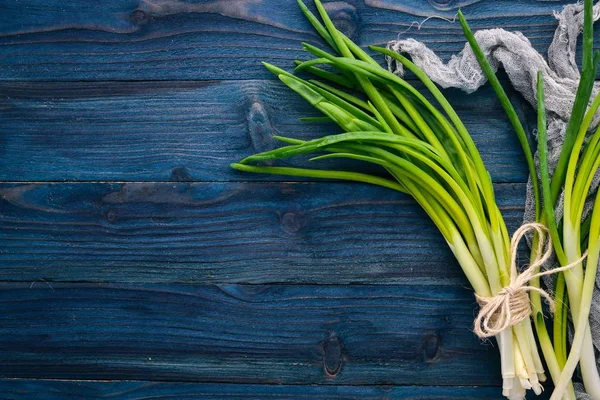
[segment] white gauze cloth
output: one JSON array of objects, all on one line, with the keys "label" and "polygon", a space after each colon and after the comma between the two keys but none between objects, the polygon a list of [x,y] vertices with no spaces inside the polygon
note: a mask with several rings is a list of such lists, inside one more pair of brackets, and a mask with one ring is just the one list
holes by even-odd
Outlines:
[{"label": "white gauze cloth", "polygon": [[[475,33],[476,39],[495,72],[501,63],[512,84],[532,106],[537,107],[537,94],[536,87],[538,70],[543,70],[548,127],[548,154],[551,174],[556,167],[579,81],[580,74],[576,62],[575,53],[578,35],[582,32],[583,22],[583,4],[566,5],[561,12],[554,14],[559,23],[548,51],[548,60],[535,50],[527,38],[521,32],[510,32],[503,29],[480,30]],[[416,65],[420,67],[435,82],[444,88],[458,88],[468,93],[473,92],[486,83],[486,79],[468,42],[462,51],[445,63],[431,50],[422,43],[412,39],[405,39],[388,42],[388,48],[397,52],[408,54]],[[591,307],[590,322],[594,345],[600,351],[600,292],[596,290]],[[531,179],[527,186],[527,192],[524,223],[534,222],[535,214]],[[388,69],[402,77],[403,69],[400,63],[388,57]],[[576,385],[578,399],[592,399],[584,393],[582,385]],[[600,181],[600,174],[596,174],[590,193],[592,195],[596,192]],[[600,3],[594,6],[594,22],[600,18]],[[591,125],[592,130],[596,128],[600,122],[600,117],[596,115]],[[562,216],[562,199],[557,206],[557,216]],[[600,83],[596,82],[592,98],[599,92]],[[548,277],[545,282],[551,289],[553,277]],[[590,213],[591,203],[588,197],[588,202],[585,212]],[[596,277],[596,289],[600,286],[600,278]],[[597,355],[597,364],[600,360]]]}]

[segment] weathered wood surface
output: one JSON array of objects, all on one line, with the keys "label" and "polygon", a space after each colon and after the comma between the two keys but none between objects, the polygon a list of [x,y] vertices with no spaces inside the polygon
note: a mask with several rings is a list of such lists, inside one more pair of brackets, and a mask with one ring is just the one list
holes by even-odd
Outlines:
[{"label": "weathered wood surface", "polygon": [[[103,83],[0,83],[0,132],[0,180],[9,181],[113,180],[120,181],[186,181],[281,180],[277,177],[236,172],[228,165],[256,152],[282,146],[271,136],[280,135],[301,138],[312,138],[340,131],[334,124],[316,124],[299,121],[302,116],[319,115],[306,101],[273,78],[269,81]],[[527,172],[520,145],[490,87],[468,97],[457,91],[448,91],[450,100],[472,134],[494,179],[501,182],[524,182]],[[532,117],[529,107],[519,96],[513,95],[515,103],[524,117]],[[298,159],[282,161],[279,165],[308,166],[309,162]],[[311,167],[341,164],[335,161],[311,163]],[[365,163],[349,163],[357,168],[364,169]]]},{"label": "weathered wood surface", "polygon": [[[150,398],[157,400],[194,400],[212,398],[232,400],[262,400],[266,399],[307,400],[307,398],[325,400],[390,400],[394,399],[415,400],[498,400],[503,399],[496,387],[479,387],[457,386],[449,387],[409,386],[363,386],[323,385],[319,386],[277,385],[252,385],[180,383],[133,381],[122,382],[39,380],[5,379],[0,381],[0,390],[5,400],[19,400],[24,398],[42,400],[98,399],[103,400],[146,400]],[[541,396],[534,399],[543,400],[549,397],[547,392]]]},{"label": "weathered wood surface", "polygon": [[[102,2],[41,0],[31,0],[27,2],[4,2],[0,16],[0,80],[96,80],[247,79],[265,78],[269,75],[259,63],[263,60],[291,66],[294,59],[306,57],[300,46],[301,41],[319,44],[319,39],[298,8],[295,0],[246,0],[207,2],[164,0],[119,0]],[[419,29],[415,25],[431,15],[453,19],[460,6],[475,29],[498,27],[522,31],[539,50],[545,53],[554,33],[557,23],[551,12],[561,9],[568,1],[458,0],[405,0],[329,1],[326,6],[338,26],[361,45],[383,44],[399,36],[412,37],[425,42],[445,58],[461,50],[465,42],[459,24],[436,19],[430,20]]]},{"label": "weathered wood surface", "polygon": [[[411,198],[389,189],[350,183],[143,183],[1,184],[0,192],[0,273],[5,280],[30,282],[39,280],[56,281],[264,283],[273,282],[304,283],[364,283],[387,284],[408,282],[426,284],[453,284],[466,282],[447,245],[436,228]],[[511,232],[521,223],[525,190],[525,184],[497,184],[497,200]]]},{"label": "weathered wood surface", "polygon": [[321,384],[496,385],[499,381],[499,356],[495,346],[481,344],[470,329],[476,304],[471,290],[462,287],[399,285],[392,286],[350,285],[283,286],[275,285],[183,285],[51,284],[0,284],[0,351],[0,377],[83,379],[147,379],[173,381],[291,384]]},{"label": "weathered wood surface", "polygon": [[[304,101],[278,83],[260,64],[263,59],[290,69],[295,58],[306,58],[299,41],[322,45],[292,0],[181,1],[119,0],[105,2],[35,0],[0,4],[0,394],[6,399],[142,398],[317,399],[501,399],[497,348],[479,343],[470,330],[476,306],[471,291],[439,233],[414,202],[390,190],[357,184],[322,182],[290,183],[288,178],[236,173],[227,164],[254,152],[275,147],[274,134],[306,138],[336,131],[332,125],[300,123],[298,117],[316,114]],[[557,26],[551,11],[560,9],[567,1],[457,0],[350,0],[325,3],[337,25],[362,45],[383,44],[401,34],[424,41],[446,58],[463,48],[464,40],[458,24],[431,18],[419,30],[415,25],[432,14],[451,19],[461,6],[475,29],[497,27],[521,31],[544,53]],[[444,91],[470,130],[496,183],[499,204],[512,232],[521,222],[527,173],[517,141],[489,87],[474,95]],[[509,88],[514,103],[531,130],[535,121],[528,105]],[[306,165],[305,160],[293,160],[287,165]]]}]

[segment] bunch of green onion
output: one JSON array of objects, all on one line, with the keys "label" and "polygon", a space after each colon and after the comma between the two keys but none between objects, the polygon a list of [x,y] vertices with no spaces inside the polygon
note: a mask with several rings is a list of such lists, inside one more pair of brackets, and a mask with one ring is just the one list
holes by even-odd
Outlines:
[{"label": "bunch of green onion", "polygon": [[[584,219],[584,212],[592,181],[600,165],[600,128],[588,138],[587,132],[600,103],[600,94],[596,96],[587,111],[595,79],[599,56],[598,52],[593,56],[593,0],[584,0],[584,16],[582,72],[571,115],[556,169],[550,180],[548,169],[543,77],[538,73],[538,151],[540,162],[540,174],[543,196],[543,208],[538,193],[537,174],[531,169],[531,178],[534,185],[537,220],[549,227],[557,260],[562,266],[574,264],[576,266],[560,274],[555,284],[556,302],[559,306],[556,311],[553,322],[553,343],[549,340],[542,314],[539,294],[530,293],[538,339],[555,386],[552,399],[575,399],[571,379],[578,362],[586,391],[592,398],[600,400],[600,377],[598,373],[589,323],[589,316],[600,251],[600,196],[596,195],[590,215]],[[463,29],[482,67],[503,105],[523,145],[526,154],[531,155],[523,129],[508,99],[479,47],[464,18],[459,14]],[[567,304],[569,304],[575,332],[570,351],[567,351]],[[553,213],[562,190],[564,205],[562,221]],[[584,272],[582,257],[587,254]]]},{"label": "bunch of green onion", "polygon": [[[304,49],[316,57],[310,61],[298,62],[296,69],[311,73],[322,80],[304,80],[273,65],[265,64],[280,80],[324,114],[326,120],[336,123],[345,132],[307,141],[279,136],[274,137],[288,145],[250,156],[231,167],[242,171],[363,182],[386,187],[412,196],[421,206],[441,232],[477,295],[484,297],[494,296],[509,284],[510,240],[505,223],[496,203],[491,178],[472,139],[460,118],[436,86],[420,69],[407,59],[387,49],[371,46],[370,49],[399,61],[420,80],[441,107],[441,111],[429,102],[426,97],[406,81],[384,69],[363,50],[335,28],[319,0],[314,1],[322,22],[299,0],[299,5],[309,21],[336,54],[329,53],[309,44],[303,44]],[[540,394],[545,376],[530,320],[526,319],[496,335],[500,352],[504,395],[511,399],[523,399],[528,388]],[[348,158],[382,166],[383,176],[352,171],[265,166],[255,164],[315,152],[323,153],[310,159]]]}]

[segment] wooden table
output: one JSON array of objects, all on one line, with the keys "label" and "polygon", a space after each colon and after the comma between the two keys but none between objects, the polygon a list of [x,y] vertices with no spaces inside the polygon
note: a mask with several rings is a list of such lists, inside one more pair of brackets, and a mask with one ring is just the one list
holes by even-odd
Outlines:
[{"label": "wooden table", "polygon": [[[227,165],[249,154],[277,146],[274,133],[303,138],[336,131],[331,125],[301,123],[297,118],[318,114],[261,67],[262,59],[291,70],[295,58],[305,58],[300,41],[323,45],[292,0],[185,1],[166,0],[60,1],[56,0],[0,1],[0,347],[0,397],[4,399],[207,399],[383,399],[500,399],[499,359],[494,344],[482,345],[470,331],[476,303],[463,275],[436,229],[412,200],[390,190],[352,183],[302,181],[234,172]],[[446,58],[462,48],[464,41],[459,25],[432,18],[419,29],[413,23],[433,14],[451,18],[461,4],[474,29],[498,27],[522,31],[540,51],[546,51],[557,24],[551,13],[567,2],[495,0],[352,0],[326,3],[336,25],[361,44],[383,44],[409,28],[402,36],[424,41]],[[519,145],[492,91],[487,87],[470,96],[451,89],[445,92],[474,136],[496,184],[498,200],[511,231],[521,224],[527,171]],[[533,111],[514,91],[508,91],[530,130],[534,125]]]}]

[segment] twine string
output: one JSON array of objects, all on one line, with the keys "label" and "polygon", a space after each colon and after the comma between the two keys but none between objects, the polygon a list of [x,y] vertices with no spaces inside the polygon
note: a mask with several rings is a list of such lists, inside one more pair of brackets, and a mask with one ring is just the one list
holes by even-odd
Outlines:
[{"label": "twine string", "polygon": [[[538,292],[547,302],[552,313],[555,307],[554,301],[548,292],[538,287],[532,286],[528,283],[533,279],[568,270],[580,264],[587,256],[587,252],[579,259],[565,266],[555,268],[540,272],[535,272],[549,260],[552,255],[552,242],[548,230],[543,224],[535,223],[528,223],[521,226],[514,234],[511,239],[510,254],[511,259],[510,270],[510,284],[499,291],[495,296],[487,297],[476,295],[476,299],[480,306],[479,312],[474,322],[474,332],[480,338],[488,338],[494,336],[508,328],[513,326],[530,317],[532,312],[528,292]],[[532,263],[519,274],[517,268],[517,252],[518,246],[523,237],[531,231],[536,231],[539,237],[536,257]]]}]

